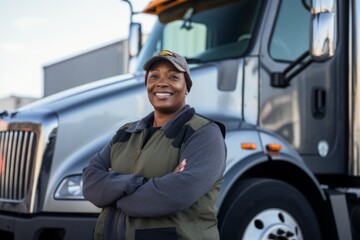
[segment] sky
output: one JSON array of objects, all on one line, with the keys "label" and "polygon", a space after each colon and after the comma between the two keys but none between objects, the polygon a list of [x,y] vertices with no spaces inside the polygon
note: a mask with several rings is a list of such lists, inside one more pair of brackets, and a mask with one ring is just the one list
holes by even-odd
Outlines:
[{"label": "sky", "polygon": [[[11,96],[16,96],[42,98],[43,94],[43,67],[48,65],[120,40],[127,38],[130,18],[130,10],[129,5],[121,0],[64,0],[60,1],[48,0],[0,0],[0,99]],[[155,18],[142,14],[135,16],[134,20],[144,23],[143,29],[145,33],[150,31]],[[138,11],[145,7],[150,0],[131,0],[135,11]]]}]

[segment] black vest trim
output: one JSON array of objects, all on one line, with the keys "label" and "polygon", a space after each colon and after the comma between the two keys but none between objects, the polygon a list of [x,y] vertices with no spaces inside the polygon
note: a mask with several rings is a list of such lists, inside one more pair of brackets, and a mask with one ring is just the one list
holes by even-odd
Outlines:
[{"label": "black vest trim", "polygon": [[176,137],[181,129],[184,125],[187,122],[192,118],[195,113],[195,110],[192,108],[185,112],[175,120],[174,121],[171,125],[171,127],[166,129],[166,137],[172,139]]},{"label": "black vest trim", "polygon": [[191,126],[187,125],[186,125],[182,127],[182,128],[178,133],[176,137],[172,143],[172,147],[173,146],[176,148],[181,148],[182,143],[185,143],[195,131]]},{"label": "black vest trim", "polygon": [[127,128],[120,128],[116,133],[112,140],[112,144],[114,144],[118,142],[125,142],[129,140],[131,135],[131,133],[127,132],[126,131]]}]

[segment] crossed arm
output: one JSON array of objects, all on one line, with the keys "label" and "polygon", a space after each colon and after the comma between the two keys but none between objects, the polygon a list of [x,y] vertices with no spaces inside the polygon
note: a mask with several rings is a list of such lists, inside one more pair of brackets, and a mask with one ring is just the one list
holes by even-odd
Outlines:
[{"label": "crossed arm", "polygon": [[184,209],[189,207],[208,191],[209,191],[216,181],[221,178],[225,166],[226,150],[224,142],[219,129],[215,124],[208,124],[193,134],[186,144],[180,158],[185,160],[171,173],[158,177],[147,180],[142,176],[134,174],[121,174],[109,171],[110,166],[109,159],[110,145],[106,146],[102,151],[91,159],[89,164],[84,170],[84,184],[83,189],[85,198],[94,204],[99,207],[104,207],[115,203],[117,207],[121,209],[128,215],[138,217],[150,217],[167,215]]},{"label": "crossed arm", "polygon": [[83,170],[83,193],[84,197],[98,207],[103,208],[114,203],[114,202],[127,194],[130,194],[135,191],[135,189],[142,185],[145,180],[145,178],[139,175],[133,174],[123,174],[117,173],[113,171],[109,171],[110,167],[110,150],[111,146],[109,142],[99,153],[98,153],[90,159],[89,164]]}]

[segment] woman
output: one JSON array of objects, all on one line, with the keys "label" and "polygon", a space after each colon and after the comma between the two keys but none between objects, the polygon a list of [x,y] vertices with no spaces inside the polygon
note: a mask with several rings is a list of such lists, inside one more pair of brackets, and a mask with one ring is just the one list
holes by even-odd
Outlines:
[{"label": "woman", "polygon": [[83,171],[84,175],[83,191],[85,198],[98,207],[103,208],[98,219],[94,235],[94,239],[147,239],[165,240],[180,239],[219,239],[216,215],[216,202],[225,165],[226,149],[223,137],[224,133],[224,128],[222,124],[213,122],[196,114],[194,109],[187,105],[185,99],[192,86],[189,68],[185,58],[173,52],[165,50],[150,58],[144,65],[146,86],[149,100],[155,110],[139,121],[126,124],[118,130],[110,143],[100,152],[93,157]]}]

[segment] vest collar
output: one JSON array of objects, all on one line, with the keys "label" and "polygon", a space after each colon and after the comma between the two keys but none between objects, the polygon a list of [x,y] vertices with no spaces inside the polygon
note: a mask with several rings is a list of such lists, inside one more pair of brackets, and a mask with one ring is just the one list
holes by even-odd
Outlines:
[{"label": "vest collar", "polygon": [[[126,132],[131,133],[139,132],[146,128],[151,124],[153,124],[154,114],[154,112],[152,112],[140,120],[135,122],[127,129],[126,128]],[[165,131],[167,131],[176,120],[186,112],[189,111],[195,112],[195,110],[188,105],[185,105],[182,110],[181,110],[167,123],[163,126],[160,128],[163,129]]]}]

